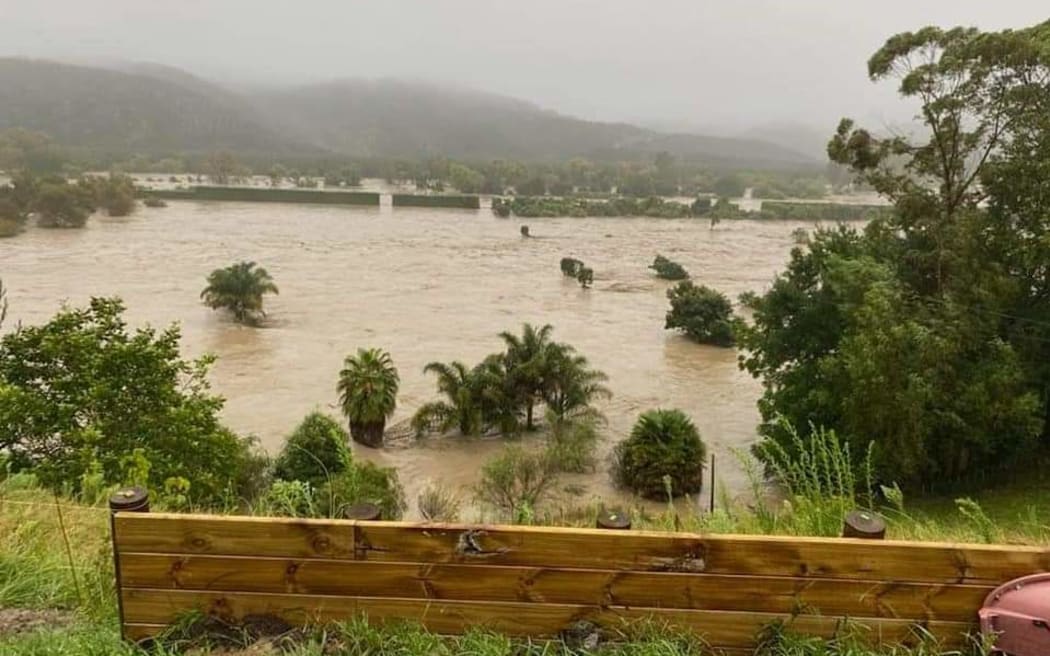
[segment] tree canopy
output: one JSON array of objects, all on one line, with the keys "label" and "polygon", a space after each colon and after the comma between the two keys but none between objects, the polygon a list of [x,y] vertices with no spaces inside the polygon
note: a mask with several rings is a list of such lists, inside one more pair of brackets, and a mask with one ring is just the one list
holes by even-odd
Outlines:
[{"label": "tree canopy", "polygon": [[895,212],[875,218],[862,230],[844,227],[818,230],[808,243],[794,249],[788,266],[765,294],[748,298],[753,321],[740,331],[744,367],[764,381],[762,434],[789,449],[795,448],[775,421],[782,416],[795,426],[817,425],[835,429],[859,453],[872,444],[880,480],[926,489],[994,481],[1000,469],[1035,460],[1030,455],[1046,445],[1050,372],[1050,182],[1046,155],[1050,153],[1050,30],[1049,21],[1028,29],[987,33],[972,29],[927,28],[894,36],[868,61],[872,80],[897,79],[901,96],[918,101],[925,131],[914,137],[880,137],[844,118],[827,148],[831,158],[892,201]]}]

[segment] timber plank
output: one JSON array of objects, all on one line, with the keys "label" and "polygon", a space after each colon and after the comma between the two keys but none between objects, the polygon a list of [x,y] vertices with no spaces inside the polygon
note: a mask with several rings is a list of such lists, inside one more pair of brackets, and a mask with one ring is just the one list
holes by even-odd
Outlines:
[{"label": "timber plank", "polygon": [[251,555],[303,558],[354,559],[355,523],[351,521],[173,514],[117,513],[115,520],[115,540],[118,551]]},{"label": "timber plank", "polygon": [[520,602],[787,613],[798,612],[921,620],[972,621],[992,586],[953,585],[829,579],[619,571],[476,565],[233,557],[126,553],[121,555],[122,586],[139,588],[348,596],[416,598],[440,600]]},{"label": "timber plank", "polygon": [[711,535],[539,527],[428,524],[120,513],[116,517],[118,549],[122,552],[179,553],[365,560],[372,561],[451,563],[570,568],[687,572],[763,576],[777,576],[993,585],[1028,574],[1050,571],[1049,548],[761,536]]},{"label": "timber plank", "polygon": [[[318,624],[348,620],[362,613],[376,623],[408,621],[418,622],[429,631],[446,634],[461,633],[473,627],[486,628],[510,635],[555,636],[578,621],[588,621],[610,629],[619,629],[634,621],[652,620],[697,633],[712,645],[730,647],[752,647],[759,630],[773,621],[790,621],[793,629],[813,636],[832,637],[840,623],[839,617],[804,615],[793,617],[767,613],[639,608],[600,608],[576,605],[448,601],[333,597],[248,593],[230,593],[171,590],[125,589],[121,592],[126,621],[130,625],[159,625],[172,623],[188,610],[197,609],[235,623],[248,615],[274,615],[292,624]],[[907,643],[914,639],[913,622],[895,619],[856,618],[857,623],[869,628],[872,642]],[[923,627],[949,645],[959,645],[973,625],[962,622],[927,622]]]}]

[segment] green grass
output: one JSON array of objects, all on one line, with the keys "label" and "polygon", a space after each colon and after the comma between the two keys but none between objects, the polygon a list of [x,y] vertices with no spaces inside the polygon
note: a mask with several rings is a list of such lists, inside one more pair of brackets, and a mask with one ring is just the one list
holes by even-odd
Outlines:
[{"label": "green grass", "polygon": [[[0,637],[0,652],[3,656],[100,655],[129,656],[230,653],[230,640],[214,640],[182,629],[149,650],[126,645],[119,637],[109,538],[108,513],[102,505],[62,499],[58,502],[26,476],[13,476],[0,483],[0,608],[67,609],[73,613],[70,625]],[[597,649],[588,652],[572,641],[522,641],[479,630],[460,637],[440,637],[409,625],[377,627],[361,620],[298,633],[281,643],[279,652],[253,651],[249,654],[282,653],[298,656],[377,655],[562,655],[590,653],[612,656],[698,656],[712,653],[700,639],[655,625],[634,625],[606,635]],[[989,520],[999,536],[1012,541],[1050,543],[1044,516],[1028,517],[1030,503],[1044,499],[1045,486],[1032,498],[1030,487],[1020,486],[985,496],[987,520],[976,521],[951,505],[930,502],[913,514],[899,509],[887,511],[891,538],[980,541],[987,536]],[[828,510],[771,503],[757,512],[741,508],[723,509],[711,515],[683,516],[670,506],[662,513],[634,512],[636,528],[724,532],[799,534],[816,525],[810,513],[824,514]],[[910,647],[868,648],[864,628],[846,624],[834,641],[793,634],[789,627],[773,626],[764,633],[758,656],[928,656],[951,653],[926,640]],[[597,507],[566,507],[537,517],[542,522],[592,526]],[[982,653],[978,645],[965,653]]]}]

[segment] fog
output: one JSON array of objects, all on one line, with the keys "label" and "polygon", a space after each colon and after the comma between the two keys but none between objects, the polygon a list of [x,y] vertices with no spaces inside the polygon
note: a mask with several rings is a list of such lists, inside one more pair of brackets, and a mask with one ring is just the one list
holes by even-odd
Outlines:
[{"label": "fog", "polygon": [[909,112],[897,101],[891,84],[874,85],[866,79],[865,60],[890,34],[927,25],[974,25],[987,29],[1026,26],[1048,18],[1044,2],[1018,0],[887,0],[861,3],[838,0],[379,0],[304,0],[292,3],[239,0],[177,0],[173,2],[50,0],[0,0],[0,54],[81,61],[140,60],[172,65],[230,84],[282,84],[340,77],[402,77],[452,82],[530,100],[544,107],[591,119],[635,121],[664,127],[730,132],[776,123],[795,123],[825,130],[844,114],[887,125],[906,119]]}]

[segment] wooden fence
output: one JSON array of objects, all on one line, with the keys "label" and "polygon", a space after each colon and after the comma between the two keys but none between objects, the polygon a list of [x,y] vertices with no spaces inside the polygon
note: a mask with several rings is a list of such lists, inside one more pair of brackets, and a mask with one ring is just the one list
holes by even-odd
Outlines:
[{"label": "wooden fence", "polygon": [[714,646],[732,649],[752,647],[761,628],[776,620],[790,621],[796,631],[829,637],[846,616],[871,630],[872,641],[911,642],[919,626],[951,645],[960,645],[975,626],[977,610],[993,587],[1019,576],[1050,570],[1050,550],[1040,548],[837,539],[693,534],[513,526],[484,526],[117,512],[112,523],[123,627],[127,638],[140,639],[156,635],[186,612],[195,609],[235,622],[252,615],[274,615],[294,625],[344,620],[363,613],[372,621],[410,620],[438,633],[455,634],[477,626],[515,635],[554,636],[583,620],[608,629],[621,629],[627,621],[651,619],[698,633]]}]

